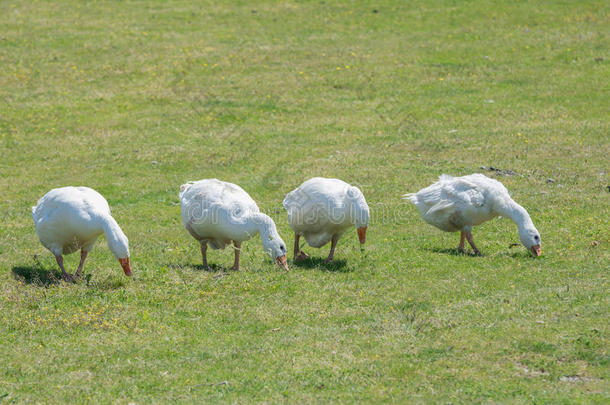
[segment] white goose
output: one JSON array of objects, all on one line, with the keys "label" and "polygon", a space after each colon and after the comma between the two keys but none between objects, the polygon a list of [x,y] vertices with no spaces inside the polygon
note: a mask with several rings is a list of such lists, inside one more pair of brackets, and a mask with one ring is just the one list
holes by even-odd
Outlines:
[{"label": "white goose", "polygon": [[264,249],[277,263],[281,267],[288,271],[286,256],[286,246],[277,231],[274,221],[268,216],[261,213],[255,201],[240,187],[234,184],[213,179],[206,179],[195,182],[190,182],[181,186],[180,190],[181,210],[184,227],[194,238],[200,242],[204,268],[209,269],[207,261],[207,248],[208,244],[212,249],[223,249],[233,242],[235,249],[235,260],[233,269],[239,270],[239,260],[241,243],[259,233]]},{"label": "white goose", "polygon": [[[41,243],[54,254],[65,281],[70,281],[80,277],[87,254],[93,247],[97,239],[102,233],[106,235],[108,246],[119,261],[126,275],[131,277],[131,271],[129,257],[128,239],[112,216],[107,202],[104,197],[94,190],[86,187],[64,187],[54,189],[45,194],[32,209],[32,214],[38,236]],[[69,254],[74,252],[81,248],[81,256],[78,268],[74,276],[67,273],[63,264],[63,254]]]},{"label": "white goose", "polygon": [[458,249],[463,252],[466,238],[476,254],[481,255],[474,243],[471,231],[473,226],[478,225],[499,216],[507,217],[513,220],[517,225],[521,242],[534,256],[539,256],[541,252],[541,242],[540,235],[526,210],[514,201],[510,196],[506,188],[498,181],[481,174],[474,174],[461,177],[454,177],[447,175],[440,175],[439,181],[415,193],[404,194],[404,198],[413,202],[418,209],[422,218],[428,223],[444,231],[449,232],[461,231],[461,237]]},{"label": "white goose", "polygon": [[319,248],[331,241],[331,247],[327,262],[332,261],[338,240],[350,227],[356,226],[360,242],[362,247],[366,240],[366,231],[369,221],[369,208],[361,191],[341,180],[316,177],[306,181],[293,191],[287,194],[283,202],[283,206],[287,211],[290,227],[295,232],[294,255],[294,260],[299,261],[309,257],[300,248],[299,242],[300,236],[304,236],[308,244],[313,247]]}]

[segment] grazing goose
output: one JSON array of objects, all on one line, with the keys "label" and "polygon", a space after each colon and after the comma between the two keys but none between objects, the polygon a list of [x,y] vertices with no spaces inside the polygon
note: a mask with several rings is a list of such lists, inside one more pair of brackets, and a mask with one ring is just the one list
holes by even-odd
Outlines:
[{"label": "grazing goose", "polygon": [[204,268],[209,269],[207,261],[207,249],[208,245],[213,249],[223,249],[233,242],[235,250],[235,260],[233,269],[239,270],[239,260],[241,243],[260,233],[264,250],[275,260],[279,266],[288,271],[285,243],[278,234],[274,221],[268,216],[262,213],[253,199],[240,187],[234,184],[213,179],[205,179],[200,181],[183,184],[180,189],[181,210],[184,227],[194,238],[200,242]]},{"label": "grazing goose", "polygon": [[[126,275],[131,277],[131,271],[129,257],[128,239],[112,216],[107,202],[104,197],[94,190],[87,187],[64,187],[51,190],[39,200],[37,206],[32,207],[32,214],[38,236],[41,243],[54,254],[65,281],[72,281],[76,278],[80,278],[84,263],[88,253],[93,247],[97,239],[102,233],[106,235],[108,246],[119,261]],[[81,250],[81,256],[78,268],[74,276],[67,273],[63,264],[63,254],[70,254],[79,249]]]},{"label": "grazing goose", "polygon": [[356,226],[362,250],[366,239],[366,232],[369,221],[369,208],[361,191],[341,180],[316,177],[306,181],[297,188],[286,195],[283,205],[287,212],[290,226],[295,233],[294,254],[294,260],[299,261],[309,257],[300,248],[299,242],[300,236],[304,236],[308,244],[313,247],[319,248],[331,241],[331,247],[327,262],[332,261],[338,240],[350,227]]},{"label": "grazing goose", "polygon": [[439,181],[415,193],[404,194],[404,198],[413,202],[418,209],[422,218],[428,223],[444,231],[449,232],[461,231],[461,237],[458,249],[463,252],[465,239],[469,242],[476,255],[480,255],[479,249],[475,246],[471,231],[473,226],[478,225],[499,216],[507,217],[513,220],[517,225],[521,242],[534,256],[541,256],[541,241],[539,233],[535,227],[527,211],[513,200],[504,186],[498,181],[481,174],[473,174],[461,177],[454,177],[447,175],[440,175]]}]

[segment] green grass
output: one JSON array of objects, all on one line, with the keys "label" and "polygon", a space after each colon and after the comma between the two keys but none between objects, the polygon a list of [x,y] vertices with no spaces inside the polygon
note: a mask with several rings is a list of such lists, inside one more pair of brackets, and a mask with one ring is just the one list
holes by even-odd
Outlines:
[{"label": "green grass", "polygon": [[[65,2],[0,1],[0,284],[0,402],[279,402],[399,402],[608,403],[609,228],[608,19],[610,8],[605,1],[379,1]],[[214,251],[208,256],[216,271],[202,271],[198,246],[182,227],[177,193],[182,182],[214,177],[240,184],[275,220],[288,247],[293,241],[281,203],[284,195],[310,176],[336,177],[360,185],[373,211],[365,255],[360,255],[355,229],[339,241],[334,267],[316,261],[285,274],[264,255],[258,237],[244,244],[241,272],[225,270],[232,262],[231,251]],[[522,247],[507,248],[518,239],[515,225],[502,218],[475,228],[474,236],[484,257],[455,255],[459,234],[445,234],[424,223],[413,206],[400,201],[401,194],[429,185],[442,173],[461,175],[481,171],[480,166],[514,170],[516,176],[495,175],[530,213],[543,238],[543,257],[533,260]],[[130,241],[134,278],[126,278],[102,238],[84,266],[87,279],[74,286],[54,281],[59,274],[53,256],[38,243],[29,209],[49,188],[85,184],[103,193]],[[327,255],[327,247],[305,250],[319,259]],[[72,272],[78,263],[77,254],[64,259]]]}]

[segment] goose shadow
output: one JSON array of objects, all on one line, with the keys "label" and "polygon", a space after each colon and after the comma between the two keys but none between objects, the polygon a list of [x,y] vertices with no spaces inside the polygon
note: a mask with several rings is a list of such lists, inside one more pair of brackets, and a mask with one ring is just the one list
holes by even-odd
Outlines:
[{"label": "goose shadow", "polygon": [[324,271],[342,273],[354,272],[353,268],[347,266],[347,261],[343,259],[335,260],[328,262],[324,259],[319,257],[309,257],[298,262],[292,261],[291,264],[293,266],[304,269],[320,269]]},{"label": "goose shadow", "polygon": [[445,254],[455,256],[462,256],[479,257],[483,257],[478,255],[477,255],[472,251],[468,250],[464,252],[456,248],[426,248],[425,250],[437,253]]},{"label": "goose shadow", "polygon": [[455,256],[474,257],[491,257],[502,256],[514,258],[520,258],[533,257],[533,256],[524,251],[516,250],[512,250],[509,246],[509,250],[502,253],[492,254],[487,254],[483,253],[480,255],[476,255],[473,251],[469,250],[465,252],[461,252],[456,248],[427,248],[426,250],[428,251]]},{"label": "goose shadow", "polygon": [[43,287],[47,287],[60,284],[62,281],[62,276],[60,271],[56,269],[50,270],[38,265],[33,266],[13,266],[12,271],[14,278],[27,284]]},{"label": "goose shadow", "polygon": [[187,264],[177,264],[174,263],[170,264],[166,264],[166,267],[169,268],[179,270],[186,269],[190,269],[194,271],[200,271],[212,273],[226,272],[235,271],[232,267],[228,267],[215,264],[208,264],[208,268],[206,268],[201,264],[185,263]]},{"label": "goose shadow", "polygon": [[38,264],[34,266],[16,266],[12,268],[14,278],[26,284],[47,288],[51,286],[59,285],[63,283],[67,285],[76,284],[82,284],[89,287],[107,291],[119,289],[125,285],[125,281],[120,279],[112,278],[108,278],[98,281],[92,281],[93,272],[85,272],[80,279],[75,280],[72,282],[65,282],[59,269],[48,270]]}]

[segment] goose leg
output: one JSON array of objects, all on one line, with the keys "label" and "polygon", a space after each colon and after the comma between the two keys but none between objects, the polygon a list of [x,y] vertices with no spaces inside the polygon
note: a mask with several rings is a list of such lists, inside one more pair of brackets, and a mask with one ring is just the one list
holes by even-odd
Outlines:
[{"label": "goose leg", "polygon": [[309,257],[306,253],[301,250],[300,249],[300,243],[299,245],[300,235],[297,233],[295,233],[294,252],[294,261],[300,261],[305,259]]},{"label": "goose leg", "polygon": [[464,250],[465,244],[466,234],[462,230],[461,234],[460,243],[458,247],[458,251],[461,253],[465,253],[465,248]]},{"label": "goose leg", "polygon": [[473,249],[474,253],[478,256],[481,256],[481,253],[475,245],[474,242],[473,237],[471,232],[468,232],[465,234],[466,238]]},{"label": "goose leg", "polygon": [[87,251],[81,249],[81,256],[79,265],[75,274],[75,277],[80,279],[84,263],[88,253]]},{"label": "goose leg", "polygon": [[333,235],[331,242],[331,249],[328,257],[326,260],[326,262],[330,262],[333,260],[335,248],[337,244],[338,240],[338,239],[337,235]]},{"label": "goose leg", "polygon": [[63,256],[61,255],[56,255],[55,257],[58,264],[62,272],[62,277],[66,282],[70,282],[74,281],[74,280],[73,276],[67,273],[64,267],[63,262]]},{"label": "goose leg", "polygon": [[232,268],[234,270],[239,270],[240,264],[239,258],[240,259],[241,242],[235,241],[233,241],[234,246],[235,258],[234,264]]},{"label": "goose leg", "polygon": [[294,245],[293,252],[293,256],[295,261],[297,260],[297,256],[299,252],[299,242],[300,236],[299,234],[295,232]]},{"label": "goose leg", "polygon": [[202,257],[203,261],[203,266],[205,270],[210,270],[210,268],[207,262],[207,242],[205,241],[200,241]]}]

